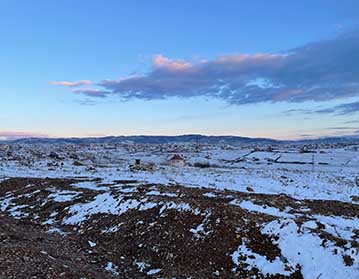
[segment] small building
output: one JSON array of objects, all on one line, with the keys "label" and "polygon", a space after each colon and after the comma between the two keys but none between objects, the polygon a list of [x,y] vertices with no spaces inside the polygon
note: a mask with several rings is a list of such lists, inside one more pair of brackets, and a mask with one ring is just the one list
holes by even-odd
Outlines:
[{"label": "small building", "polygon": [[156,169],[156,165],[152,163],[142,163],[140,159],[136,159],[135,162],[136,163],[132,165],[132,164],[128,166],[130,170],[135,172],[138,171],[155,171]]},{"label": "small building", "polygon": [[304,146],[301,146],[300,151],[300,153],[308,153],[309,151],[307,146],[306,145],[302,145]]},{"label": "small building", "polygon": [[185,166],[186,162],[184,158],[183,156],[182,158],[182,156],[178,154],[174,154],[174,155],[170,157],[168,161],[169,165],[176,167],[181,167]]}]

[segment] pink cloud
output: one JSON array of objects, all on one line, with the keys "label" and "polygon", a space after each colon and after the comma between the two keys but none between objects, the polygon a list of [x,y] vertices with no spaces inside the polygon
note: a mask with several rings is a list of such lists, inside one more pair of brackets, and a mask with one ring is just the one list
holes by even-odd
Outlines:
[{"label": "pink cloud", "polygon": [[188,62],[186,62],[182,60],[172,60],[166,57],[161,54],[154,56],[153,61],[153,67],[159,69],[164,69],[172,71],[183,71],[189,68],[192,65]]},{"label": "pink cloud", "polygon": [[288,90],[280,91],[278,94],[274,95],[273,96],[273,100],[276,101],[282,101],[289,100],[296,97],[298,95],[305,93],[303,90],[297,89],[292,89]]},{"label": "pink cloud", "polygon": [[[213,59],[204,60],[187,60],[171,59],[161,54],[153,56],[152,65],[147,72],[123,77],[119,79],[107,79],[94,84],[99,89],[79,89],[72,92],[94,97],[102,97],[118,95],[122,100],[138,99],[147,100],[164,99],[173,97],[182,98],[187,98],[199,96],[217,98],[234,105],[243,105],[251,103],[274,102],[295,102],[314,101],[319,102],[338,99],[359,97],[359,84],[356,79],[359,74],[359,68],[353,61],[353,57],[357,56],[359,45],[359,31],[329,40],[325,40],[308,44],[277,54],[268,53],[246,54],[225,54]],[[84,85],[80,82],[69,83],[55,83],[67,86]],[[260,84],[261,80],[266,82]]]},{"label": "pink cloud", "polygon": [[28,132],[9,131],[0,131],[0,139],[10,139],[29,138],[44,138],[49,136],[47,134]]},{"label": "pink cloud", "polygon": [[91,85],[93,82],[89,80],[80,80],[78,81],[72,81],[74,82],[66,81],[50,81],[49,84],[53,85],[69,87],[76,87],[84,85]]}]

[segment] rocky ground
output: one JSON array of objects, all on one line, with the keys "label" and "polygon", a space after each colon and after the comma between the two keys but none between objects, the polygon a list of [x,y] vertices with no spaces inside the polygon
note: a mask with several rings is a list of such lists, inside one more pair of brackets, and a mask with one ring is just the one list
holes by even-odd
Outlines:
[{"label": "rocky ground", "polygon": [[352,278],[353,274],[359,275],[359,205],[336,201],[314,200],[299,200],[283,195],[254,194],[249,187],[247,192],[225,191],[202,188],[189,188],[178,185],[144,184],[129,180],[116,181],[110,184],[84,178],[63,179],[35,178],[11,178],[0,181],[0,278],[335,278],[328,275],[332,272]]},{"label": "rocky ground", "polygon": [[40,226],[26,220],[16,220],[1,213],[0,218],[0,278],[99,278],[111,278],[111,274],[103,269],[103,268],[93,264],[88,254],[79,247],[79,239],[75,237],[69,237],[65,238],[55,234],[50,234],[43,230]]}]

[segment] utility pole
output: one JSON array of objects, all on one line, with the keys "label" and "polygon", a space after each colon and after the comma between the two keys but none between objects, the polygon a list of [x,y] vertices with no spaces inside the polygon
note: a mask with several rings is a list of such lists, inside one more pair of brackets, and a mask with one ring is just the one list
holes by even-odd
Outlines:
[{"label": "utility pole", "polygon": [[199,152],[199,148],[200,150],[199,143],[199,137],[201,136],[197,135],[196,140],[196,150],[198,154]]},{"label": "utility pole", "polygon": [[314,173],[314,164],[315,166],[314,154],[312,154],[312,173]]}]

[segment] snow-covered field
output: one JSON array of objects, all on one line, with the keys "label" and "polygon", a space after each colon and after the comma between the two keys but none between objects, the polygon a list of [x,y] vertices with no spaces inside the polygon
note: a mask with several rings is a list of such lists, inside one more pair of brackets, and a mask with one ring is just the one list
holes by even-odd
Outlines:
[{"label": "snow-covered field", "polygon": [[[180,216],[187,214],[193,222],[185,225],[191,241],[211,243],[221,230],[222,220],[228,215],[227,225],[229,229],[228,251],[223,251],[223,258],[229,258],[226,266],[208,267],[211,275],[205,278],[228,278],[229,271],[236,278],[270,278],[319,278],[359,278],[359,146],[351,145],[324,146],[303,150],[302,146],[280,146],[269,148],[236,147],[217,145],[192,145],[188,144],[156,145],[133,145],[129,144],[107,145],[100,144],[86,145],[53,144],[49,145],[0,145],[0,210],[17,219],[26,218],[45,226],[47,231],[68,235],[73,233],[86,235],[92,249],[106,249],[94,240],[100,235],[116,235],[134,218],[139,222],[147,222],[131,215],[135,210],[137,215],[152,214],[160,224],[174,212]],[[156,264],[144,255],[130,261],[138,273],[151,278],[182,278],[179,274],[172,274],[165,265],[167,257]],[[129,266],[129,261],[114,259],[105,261],[102,265],[113,277],[128,278],[130,270],[120,266]],[[21,177],[39,179],[39,185],[46,180],[46,186],[37,186],[36,180],[25,183],[19,188],[8,182]],[[96,218],[112,220],[98,227],[91,222],[101,222]],[[192,272],[183,278],[204,278]],[[243,225],[256,235],[245,231]],[[258,242],[254,236],[265,239]],[[98,229],[97,236],[92,227]]]},{"label": "snow-covered field", "polygon": [[[355,184],[355,180],[359,175],[359,150],[354,146],[337,149],[317,149],[310,153],[300,153],[298,148],[288,148],[280,147],[272,152],[260,151],[255,152],[251,149],[246,149],[215,146],[204,146],[199,149],[190,145],[129,145],[107,146],[100,145],[78,146],[69,145],[11,146],[0,146],[0,177],[47,177],[66,178],[82,176],[84,177],[101,178],[103,182],[110,183],[116,180],[133,179],[143,182],[164,184],[173,183],[182,184],[189,187],[205,187],[243,191],[247,191],[248,186],[258,193],[285,194],[300,199],[323,199],[353,202],[353,197],[359,196],[359,187]],[[185,165],[172,164],[170,159],[173,154],[180,154],[184,159]],[[131,171],[129,165],[134,164],[138,158],[144,166],[144,171]],[[209,165],[209,168],[194,167],[197,164]],[[153,164],[153,168],[146,170],[146,164]]]}]

